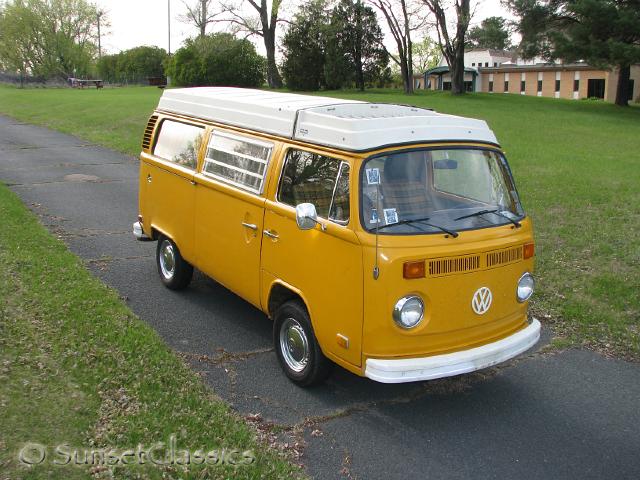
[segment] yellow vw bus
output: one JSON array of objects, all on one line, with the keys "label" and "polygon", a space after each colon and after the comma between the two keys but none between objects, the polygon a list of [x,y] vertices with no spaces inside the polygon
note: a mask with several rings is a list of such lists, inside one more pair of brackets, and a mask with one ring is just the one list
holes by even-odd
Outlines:
[{"label": "yellow vw bus", "polygon": [[427,380],[469,372],[503,362],[531,348],[539,340],[540,322],[527,316],[528,301],[534,291],[532,225],[521,205],[507,161],[487,123],[414,107],[231,88],[191,88],[165,91],[144,132],[140,166],[139,217],[132,230],[137,239],[157,241],[157,266],[161,281],[171,290],[188,286],[194,266],[266,313],[273,321],[274,350],[287,377],[303,387],[323,381],[334,363],[358,375],[389,383]]}]

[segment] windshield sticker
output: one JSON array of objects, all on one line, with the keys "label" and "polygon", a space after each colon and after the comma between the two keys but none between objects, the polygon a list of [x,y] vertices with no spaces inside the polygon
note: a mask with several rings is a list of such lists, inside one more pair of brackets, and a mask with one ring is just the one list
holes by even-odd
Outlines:
[{"label": "windshield sticker", "polygon": [[367,168],[366,171],[367,181],[369,185],[377,185],[381,183],[380,180],[380,172],[378,168]]},{"label": "windshield sticker", "polygon": [[375,208],[371,210],[371,216],[370,223],[375,224],[377,224],[379,221],[378,213],[377,212],[377,208],[376,210]]},{"label": "windshield sticker", "polygon": [[383,209],[384,216],[386,225],[387,224],[393,224],[398,223],[398,217],[397,212],[395,208],[390,208],[388,209]]}]

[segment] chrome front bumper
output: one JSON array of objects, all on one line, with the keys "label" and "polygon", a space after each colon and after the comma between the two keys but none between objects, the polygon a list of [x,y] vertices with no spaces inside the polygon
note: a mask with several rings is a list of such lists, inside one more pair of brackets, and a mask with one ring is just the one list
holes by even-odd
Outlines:
[{"label": "chrome front bumper", "polygon": [[538,320],[534,319],[527,327],[506,338],[489,344],[463,351],[427,357],[403,359],[366,359],[365,376],[373,380],[384,383],[399,383],[429,380],[463,374],[492,366],[510,359],[524,352],[532,347],[539,341],[541,325]]}]

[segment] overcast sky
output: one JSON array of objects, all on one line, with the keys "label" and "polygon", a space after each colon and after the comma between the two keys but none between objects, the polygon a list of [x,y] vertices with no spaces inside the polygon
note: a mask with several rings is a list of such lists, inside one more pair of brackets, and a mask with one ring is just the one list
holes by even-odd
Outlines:
[{"label": "overcast sky", "polygon": [[[171,51],[175,52],[186,38],[194,36],[198,33],[195,27],[183,23],[177,18],[186,11],[182,0],[93,0],[97,5],[106,11],[110,23],[110,27],[103,29],[102,38],[103,53],[112,53],[142,45],[153,45],[168,49],[168,1],[171,7]],[[506,11],[501,6],[499,0],[480,0],[476,2],[475,16],[472,20],[472,25],[478,24],[482,19],[492,16],[499,16],[510,17]],[[302,2],[290,1],[285,0],[286,12],[290,14],[296,10],[296,6]],[[260,52],[265,53],[260,39],[253,39]],[[191,4],[198,0],[186,0]],[[212,32],[214,27],[210,27]]]}]

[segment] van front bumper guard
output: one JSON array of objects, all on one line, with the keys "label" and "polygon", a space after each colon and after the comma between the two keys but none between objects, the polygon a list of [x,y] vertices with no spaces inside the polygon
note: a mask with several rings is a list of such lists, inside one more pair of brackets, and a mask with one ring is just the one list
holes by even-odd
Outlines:
[{"label": "van front bumper guard", "polygon": [[132,230],[133,230],[133,234],[136,239],[140,241],[148,241],[153,240],[145,234],[142,225],[140,221],[133,223]]},{"label": "van front bumper guard", "polygon": [[428,380],[458,375],[486,368],[508,360],[526,351],[535,345],[540,337],[541,324],[536,318],[527,327],[501,340],[492,343],[467,350],[428,357],[395,359],[366,359],[365,376],[373,380],[384,383],[399,383]]}]

